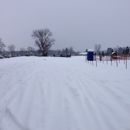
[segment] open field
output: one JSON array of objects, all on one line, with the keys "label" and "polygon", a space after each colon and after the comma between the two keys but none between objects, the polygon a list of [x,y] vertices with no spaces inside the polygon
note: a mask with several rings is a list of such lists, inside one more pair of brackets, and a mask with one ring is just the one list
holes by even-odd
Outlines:
[{"label": "open field", "polygon": [[130,60],[127,61],[128,65],[127,70],[125,67],[124,61],[119,61],[118,68],[115,61],[111,66],[111,62],[99,62],[96,68],[96,62],[93,63],[93,65],[85,61],[85,56],[78,56],[76,57],[67,58],[55,57],[20,57],[0,60],[0,130],[130,130]]}]

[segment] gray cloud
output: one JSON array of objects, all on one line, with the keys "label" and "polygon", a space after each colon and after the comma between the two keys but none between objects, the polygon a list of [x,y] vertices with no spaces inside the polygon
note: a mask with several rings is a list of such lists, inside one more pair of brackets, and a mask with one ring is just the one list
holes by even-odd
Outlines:
[{"label": "gray cloud", "polygon": [[72,46],[76,50],[83,51],[87,48],[94,48],[94,44],[101,44],[103,49],[107,49],[107,47],[126,46],[130,46],[130,0],[114,0],[116,1],[110,0],[86,0],[60,0],[62,1],[56,0],[10,0],[12,1],[6,0],[1,0],[0,7],[0,36],[2,40],[6,45],[15,44],[17,49],[21,47],[35,46],[34,41],[31,37],[32,31],[36,29],[41,29],[48,28],[53,32],[53,36],[56,40],[55,45],[52,46],[52,49],[60,49]]}]

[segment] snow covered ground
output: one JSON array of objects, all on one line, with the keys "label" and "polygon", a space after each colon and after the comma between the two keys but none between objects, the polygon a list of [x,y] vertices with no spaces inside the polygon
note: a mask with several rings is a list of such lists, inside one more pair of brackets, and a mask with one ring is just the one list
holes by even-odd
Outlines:
[{"label": "snow covered ground", "polygon": [[128,69],[125,69],[124,61],[120,61],[120,63],[117,68],[115,61],[111,66],[111,62],[102,62],[98,62],[97,68],[95,63],[95,61],[93,65],[85,61],[85,56],[79,56],[75,57],[68,58],[54,57],[22,57],[6,59],[1,59],[0,62],[0,130],[130,130],[130,61],[128,61]]}]

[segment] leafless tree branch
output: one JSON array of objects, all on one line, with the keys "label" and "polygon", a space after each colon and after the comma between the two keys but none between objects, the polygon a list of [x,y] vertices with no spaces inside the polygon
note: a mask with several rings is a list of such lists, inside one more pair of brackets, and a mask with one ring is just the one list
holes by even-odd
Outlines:
[{"label": "leafless tree branch", "polygon": [[14,56],[15,49],[15,45],[12,44],[8,46],[8,50],[10,51],[12,56]]},{"label": "leafless tree branch", "polygon": [[33,31],[32,35],[31,36],[36,39],[35,42],[36,46],[38,46],[39,50],[42,54],[43,56],[46,52],[47,54],[47,52],[54,43],[56,41],[50,37],[52,37],[52,34],[49,29],[39,29],[41,30],[37,30]]},{"label": "leafless tree branch", "polygon": [[101,49],[101,45],[99,44],[95,44],[94,48],[97,55],[98,53],[99,55],[99,53]]}]

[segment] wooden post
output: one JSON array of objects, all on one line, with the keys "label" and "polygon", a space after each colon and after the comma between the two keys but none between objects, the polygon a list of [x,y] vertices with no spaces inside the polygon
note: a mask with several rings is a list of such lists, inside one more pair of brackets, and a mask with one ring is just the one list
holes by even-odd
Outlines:
[{"label": "wooden post", "polygon": [[122,56],[119,56],[119,64],[120,62],[120,57]]},{"label": "wooden post", "polygon": [[108,63],[108,56],[107,58],[107,65]]},{"label": "wooden post", "polygon": [[127,53],[126,55],[126,70],[127,68]]},{"label": "wooden post", "polygon": [[96,63],[96,68],[97,66],[97,59],[95,57]]},{"label": "wooden post", "polygon": [[116,58],[116,64],[118,68],[118,63]]},{"label": "wooden post", "polygon": [[125,54],[124,56],[124,65],[125,63]]}]

